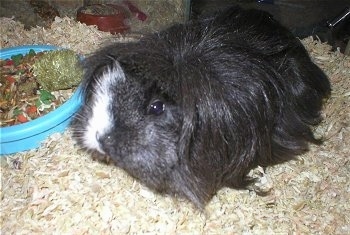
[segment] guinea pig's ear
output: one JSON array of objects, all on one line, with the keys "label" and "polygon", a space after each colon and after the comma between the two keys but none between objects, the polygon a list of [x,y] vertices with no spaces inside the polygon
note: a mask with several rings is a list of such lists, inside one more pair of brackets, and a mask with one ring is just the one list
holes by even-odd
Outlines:
[{"label": "guinea pig's ear", "polygon": [[[82,84],[84,94],[85,92],[86,94],[92,85],[93,87],[96,82],[99,83],[99,81],[98,81],[105,73],[109,73],[113,74],[114,72],[114,77],[120,77],[124,74],[123,69],[120,64],[114,56],[107,53],[97,52],[91,56],[86,58],[82,63],[84,70],[84,78]],[[118,73],[120,73],[120,76],[117,76]]]},{"label": "guinea pig's ear", "polygon": [[195,94],[190,95],[186,95],[191,91],[190,85],[191,86],[188,82],[183,82],[180,89],[182,94],[180,104],[183,117],[180,135],[179,144],[179,153],[180,159],[184,157],[188,157],[190,153],[189,154],[191,143],[193,141],[193,137],[196,123],[198,118],[196,105]]},{"label": "guinea pig's ear", "polygon": [[184,157],[185,157],[189,156],[189,152],[191,143],[193,136],[194,127],[195,119],[195,111],[191,110],[185,111],[187,110],[182,111],[187,113],[184,115],[181,130],[179,142],[179,156]]}]

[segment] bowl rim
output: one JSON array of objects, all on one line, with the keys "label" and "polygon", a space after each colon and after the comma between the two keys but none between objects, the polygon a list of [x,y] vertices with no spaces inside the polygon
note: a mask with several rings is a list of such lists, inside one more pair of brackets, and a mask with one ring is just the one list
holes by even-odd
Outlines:
[{"label": "bowl rim", "polygon": [[[120,5],[116,4],[111,4],[107,3],[105,4],[93,4],[79,7],[77,11],[77,15],[79,14],[87,16],[89,16],[97,18],[114,18],[117,16],[123,16],[123,18],[127,18],[126,12],[124,7]],[[85,9],[92,6],[99,6],[101,5],[105,5],[113,8],[119,11],[117,14],[93,14],[82,12]]]},{"label": "bowl rim", "polygon": [[[56,109],[40,117],[25,123],[18,124],[13,126],[5,127],[0,127],[1,137],[0,139],[1,143],[6,143],[15,141],[31,137],[39,134],[55,127],[68,119],[72,116],[71,113],[75,110],[77,105],[81,102],[81,89],[79,85],[78,87],[71,97],[69,99]],[[49,45],[24,45],[22,46],[12,47],[0,49],[0,58],[5,59],[10,58],[11,55],[28,53],[31,48],[36,52],[65,49],[60,47]]]}]

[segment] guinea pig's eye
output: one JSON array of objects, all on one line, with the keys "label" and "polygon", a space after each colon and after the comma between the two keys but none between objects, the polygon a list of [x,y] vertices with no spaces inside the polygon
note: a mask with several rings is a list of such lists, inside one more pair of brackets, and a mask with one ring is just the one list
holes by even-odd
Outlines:
[{"label": "guinea pig's eye", "polygon": [[149,111],[149,113],[155,115],[159,115],[163,113],[165,109],[165,105],[162,101],[158,100],[157,100],[150,104]]}]

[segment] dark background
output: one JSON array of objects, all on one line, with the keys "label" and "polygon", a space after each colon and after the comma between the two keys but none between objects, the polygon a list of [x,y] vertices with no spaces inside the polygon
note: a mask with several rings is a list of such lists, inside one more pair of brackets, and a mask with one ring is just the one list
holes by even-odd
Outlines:
[{"label": "dark background", "polygon": [[291,30],[297,37],[302,38],[312,35],[317,36],[323,41],[329,42],[335,48],[340,47],[342,52],[343,51],[350,38],[350,15],[335,27],[331,28],[326,26],[326,22],[331,20],[347,8],[350,9],[350,0],[259,0],[191,0],[191,17],[195,18],[202,14],[206,14],[231,5],[237,4],[244,8],[254,8],[267,11],[273,15],[275,19],[276,19]]}]

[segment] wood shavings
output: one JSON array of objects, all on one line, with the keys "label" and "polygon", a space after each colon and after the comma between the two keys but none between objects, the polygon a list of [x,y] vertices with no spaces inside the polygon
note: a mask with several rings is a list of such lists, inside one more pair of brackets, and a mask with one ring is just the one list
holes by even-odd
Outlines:
[{"label": "wood shavings", "polygon": [[0,18],[1,30],[1,48],[32,44],[44,44],[53,45],[72,50],[82,55],[90,53],[105,44],[115,41],[121,42],[133,40],[133,37],[127,36],[114,36],[107,32],[99,31],[96,26],[88,26],[67,17],[62,18],[56,17],[50,28],[46,29],[38,26],[29,30],[24,30],[24,25],[9,18]]},{"label": "wood shavings", "polygon": [[[350,234],[350,160],[350,119],[349,115],[350,105],[350,58],[337,52],[331,52],[329,46],[311,38],[302,40],[313,59],[327,74],[330,78],[333,90],[330,98],[325,104],[323,115],[325,119],[315,131],[317,135],[326,139],[322,146],[311,146],[310,151],[294,161],[265,169],[255,169],[255,175],[261,177],[260,186],[264,186],[268,193],[264,196],[258,196],[254,190],[234,190],[226,188],[220,190],[203,212],[198,211],[188,202],[152,192],[116,167],[93,160],[90,156],[78,148],[72,139],[70,129],[63,133],[52,135],[39,149],[20,153],[1,158],[1,186],[0,191],[1,205],[0,212],[2,233],[7,234],[340,234]],[[33,43],[43,43],[67,47],[86,55],[105,42],[133,40],[127,36],[112,36],[107,33],[99,32],[96,28],[80,24],[69,18],[56,18],[51,28],[45,29],[38,27],[27,31],[23,29],[22,25],[8,18],[1,18],[0,22],[1,28],[1,46],[5,47]],[[14,160],[21,163],[17,170],[13,164]]]}]

